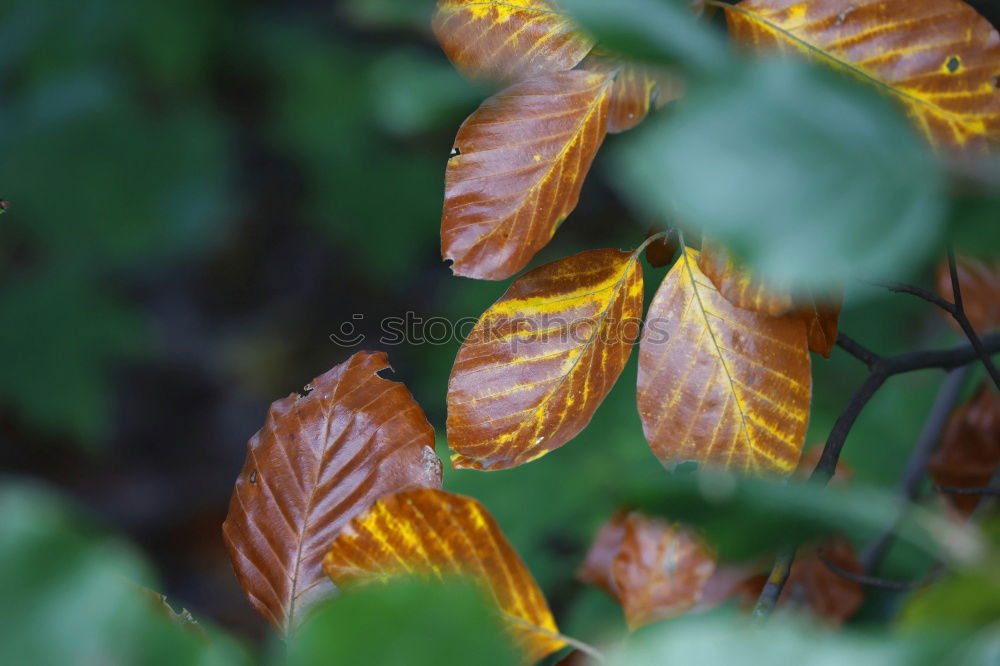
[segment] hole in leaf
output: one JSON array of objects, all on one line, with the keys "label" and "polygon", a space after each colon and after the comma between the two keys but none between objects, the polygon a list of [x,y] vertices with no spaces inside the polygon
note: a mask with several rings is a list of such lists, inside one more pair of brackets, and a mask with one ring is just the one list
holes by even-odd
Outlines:
[{"label": "hole in leaf", "polygon": [[449,159],[457,156],[461,155],[461,153],[460,149],[456,146],[457,147],[453,147],[449,155]]},{"label": "hole in leaf", "polygon": [[960,59],[956,56],[952,56],[947,60],[946,65],[947,70],[951,73],[955,73],[959,69],[961,65]]},{"label": "hole in leaf", "polygon": [[257,470],[254,470],[251,474],[249,478],[249,481],[251,485],[256,485],[257,475]]}]

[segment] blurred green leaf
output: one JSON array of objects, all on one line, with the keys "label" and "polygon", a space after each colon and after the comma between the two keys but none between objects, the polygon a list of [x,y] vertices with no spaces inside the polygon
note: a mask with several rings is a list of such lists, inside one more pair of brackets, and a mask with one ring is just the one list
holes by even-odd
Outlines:
[{"label": "blurred green leaf", "polygon": [[47,490],[20,482],[4,481],[0,487],[0,581],[4,593],[0,597],[0,664],[58,665],[139,664],[152,666],[180,664],[229,666],[249,663],[241,647],[210,628],[207,637],[171,620],[163,608],[158,608],[135,583],[150,584],[151,578],[148,568],[125,544],[95,534],[77,514]]},{"label": "blurred green leaf", "polygon": [[583,28],[598,39],[601,46],[642,61],[671,63],[700,73],[717,72],[733,64],[734,59],[722,34],[696,16],[689,3],[682,0],[617,0],[611,3],[604,0],[560,0]]},{"label": "blurred green leaf", "polygon": [[723,610],[703,615],[684,616],[673,621],[653,625],[632,638],[627,647],[609,661],[614,666],[645,666],[651,664],[690,664],[758,666],[771,666],[788,664],[798,666],[937,666],[945,649],[940,643],[912,636],[873,636],[845,630],[835,631],[810,624],[803,619],[780,613],[772,617],[764,628],[747,622],[746,618]]},{"label": "blurred green leaf", "polygon": [[507,666],[521,663],[511,638],[503,631],[499,617],[474,586],[460,584],[456,581],[435,584],[415,581],[400,581],[389,584],[372,584],[346,592],[319,608],[290,642],[287,662],[288,666],[310,666],[314,664],[330,664],[386,666],[439,666],[443,664],[473,664],[484,666]]},{"label": "blurred green leaf", "polygon": [[799,289],[828,287],[852,276],[900,275],[921,261],[938,237],[943,219],[942,178],[939,166],[902,117],[900,111],[878,93],[836,73],[798,61],[751,61],[729,70],[725,75],[695,84],[670,117],[658,117],[631,136],[617,157],[614,179],[629,198],[649,215],[667,214],[689,228],[702,230],[727,244],[767,280]]}]

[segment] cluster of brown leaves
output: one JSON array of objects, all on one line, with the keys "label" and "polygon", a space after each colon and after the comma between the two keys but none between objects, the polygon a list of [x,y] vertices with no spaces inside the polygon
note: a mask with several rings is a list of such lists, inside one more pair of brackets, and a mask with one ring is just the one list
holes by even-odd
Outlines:
[{"label": "cluster of brown leaves", "polygon": [[[594,250],[553,262],[522,275],[481,318],[457,355],[449,384],[447,433],[454,466],[494,470],[527,463],[563,445],[582,431],[619,376],[639,340],[637,401],[645,436],[664,465],[689,460],[760,474],[789,475],[799,463],[811,402],[811,351],[828,357],[836,336],[840,295],[798,295],[758,283],[710,241],[700,251],[679,245],[651,246],[651,262],[672,264],[644,318],[641,251]],[[527,660],[538,660],[566,644],[533,577],[479,502],[443,491],[432,427],[407,389],[376,374],[389,366],[385,354],[361,352],[313,381],[307,392],[274,402],[264,427],[251,439],[223,531],[238,577],[252,604],[283,636],[297,629],[310,608],[343,587],[401,576],[469,576],[488,591]],[[684,91],[673,73],[632,62],[597,47],[552,0],[439,0],[433,28],[448,57],[465,73],[509,86],[488,100],[461,126],[448,164],[441,251],[458,275],[497,281],[524,269],[576,205],[585,176],[606,133],[625,131]],[[732,36],[743,43],[797,50],[875,82],[898,97],[927,136],[938,145],[975,146],[995,140],[1000,128],[1000,102],[988,64],[1000,61],[1000,39],[994,29],[959,0],[744,0],[726,10]],[[620,512],[600,531],[579,574],[620,601],[631,627],[674,616],[758,585],[750,566],[717,566],[712,548],[691,528],[633,512]],[[982,470],[1000,459],[997,394],[985,389],[954,414],[932,471],[941,485],[982,485]],[[836,539],[806,548],[795,564],[785,593],[834,621],[848,618],[861,601],[860,587],[830,571],[824,560],[853,572],[859,567],[849,543]],[[996,270],[965,261],[960,272],[970,291],[996,289]],[[968,310],[976,328],[993,329],[1000,319],[994,300]]]}]

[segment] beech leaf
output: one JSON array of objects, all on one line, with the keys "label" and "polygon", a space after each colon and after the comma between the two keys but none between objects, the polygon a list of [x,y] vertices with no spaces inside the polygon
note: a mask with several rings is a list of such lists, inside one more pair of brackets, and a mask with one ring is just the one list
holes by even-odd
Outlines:
[{"label": "beech leaf", "polygon": [[444,579],[453,576],[468,576],[489,591],[529,662],[534,662],[565,646],[544,597],[530,573],[484,507],[476,500],[436,489],[422,489],[398,493],[382,498],[365,513],[357,517],[334,540],[323,562],[326,573],[339,586],[412,576]]},{"label": "beech leaf", "polygon": [[582,431],[623,370],[638,335],[643,303],[642,269],[636,253],[603,248],[582,253],[541,266],[516,280],[502,297],[483,314],[459,350],[449,382],[447,432],[454,467],[492,470],[509,468],[534,460],[566,443]]},{"label": "beech leaf", "polygon": [[572,70],[593,47],[593,40],[579,31],[572,19],[563,12],[556,2],[548,0],[439,0],[433,23],[434,32],[445,53],[457,68],[473,78],[484,78],[511,82],[542,74]]},{"label": "beech leaf", "polygon": [[[969,401],[955,409],[950,416],[942,433],[940,445],[928,465],[931,475],[937,485],[964,488],[980,488],[988,485],[1000,460],[1000,394],[984,381],[976,393]],[[950,501],[961,513],[969,515],[978,503],[981,496],[949,494]]]},{"label": "beech leaf", "polygon": [[405,385],[381,378],[376,373],[389,367],[385,353],[361,352],[312,381],[306,395],[293,394],[272,404],[264,427],[249,441],[247,458],[235,487],[222,532],[239,579],[253,606],[284,636],[299,626],[309,608],[335,591],[322,570],[322,559],[333,537],[352,517],[383,495],[408,488],[441,486],[441,465],[433,450],[435,433]]},{"label": "beech leaf", "polygon": [[715,570],[716,560],[711,550],[700,537],[689,528],[637,512],[618,512],[601,529],[588,552],[585,562],[577,576],[582,580],[603,588],[622,605],[630,628],[634,630],[644,625],[684,614],[701,601],[703,589]]},{"label": "beech leaf", "polygon": [[441,232],[442,258],[453,261],[454,274],[481,279],[503,280],[523,268],[550,240],[560,222],[576,207],[583,181],[606,134],[609,92],[612,81],[610,75],[579,70],[542,76],[518,83],[489,99],[465,121],[459,131],[446,172],[446,189]]},{"label": "beech leaf", "polygon": [[793,471],[798,463],[807,427],[811,395],[810,363],[804,322],[793,315],[772,317],[736,307],[727,301],[698,267],[699,252],[687,248],[664,279],[650,307],[640,343],[637,400],[645,436],[657,457],[667,466],[689,461],[749,472],[784,475]]},{"label": "beech leaf", "polygon": [[583,60],[581,67],[589,71],[608,73],[615,77],[611,89],[608,116],[608,133],[619,133],[635,127],[654,109],[658,109],[681,96],[684,88],[683,80],[676,74],[665,68],[639,63],[628,62],[608,52],[600,52],[596,49]]},{"label": "beech leaf", "polygon": [[1000,89],[995,78],[1000,70],[1000,37],[994,27],[967,4],[959,0],[745,0],[725,9],[730,32],[737,41],[763,50],[774,49],[801,53],[870,82],[897,99],[923,134],[934,144],[943,147],[996,148],[1000,143]]}]

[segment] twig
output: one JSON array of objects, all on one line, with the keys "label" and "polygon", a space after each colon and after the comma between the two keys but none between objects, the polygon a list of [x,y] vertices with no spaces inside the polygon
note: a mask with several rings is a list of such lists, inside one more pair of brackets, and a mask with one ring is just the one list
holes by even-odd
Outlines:
[{"label": "twig", "polygon": [[1000,389],[1000,373],[990,357],[990,353],[971,324],[965,311],[953,248],[949,246],[947,252],[953,295],[953,302],[948,301],[927,290],[917,286],[894,282],[884,283],[872,283],[898,293],[903,293],[915,296],[931,303],[949,313],[958,324],[970,342],[997,388]]},{"label": "twig", "polygon": [[867,586],[877,587],[885,589],[906,590],[918,588],[934,582],[940,575],[944,568],[937,562],[929,573],[918,579],[911,581],[897,581],[853,572],[840,567],[820,555],[821,562],[834,573],[842,577]]},{"label": "twig", "polygon": [[752,612],[753,617],[759,620],[764,620],[771,614],[775,607],[790,573],[791,568],[794,561],[795,553],[794,547],[785,547],[777,554],[774,566],[756,602]]},{"label": "twig", "polygon": [[943,486],[935,485],[934,489],[939,492],[947,494],[958,495],[973,495],[996,496],[1000,496],[1000,488],[992,488],[987,486],[981,487],[974,487],[970,488],[950,486]]},{"label": "twig", "polygon": [[947,420],[956,402],[968,370],[967,366],[950,371],[937,393],[931,410],[907,463],[898,485],[899,492],[906,502],[895,524],[878,536],[866,550],[861,559],[863,571],[870,574],[876,571],[879,563],[892,542],[895,529],[903,519],[910,504],[917,501],[930,458],[936,448]]},{"label": "twig", "polygon": [[836,344],[846,351],[860,360],[870,368],[881,359],[881,357],[854,340],[843,333],[838,333]]},{"label": "twig", "polygon": [[[890,357],[879,357],[846,336],[838,336],[838,343],[844,346],[844,341],[854,354],[870,365],[868,376],[851,398],[847,406],[837,419],[826,442],[820,459],[809,479],[824,486],[833,476],[847,436],[860,413],[874,394],[889,377],[921,369],[938,368],[949,370],[968,364],[981,357],[977,349],[970,344],[946,350],[932,350],[913,352]],[[764,619],[770,614],[779,598],[794,560],[794,550],[786,547],[778,554],[767,583],[761,593],[753,611],[756,618]],[[1000,352],[1000,334],[992,334],[982,341],[984,352],[988,354]]]}]

